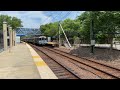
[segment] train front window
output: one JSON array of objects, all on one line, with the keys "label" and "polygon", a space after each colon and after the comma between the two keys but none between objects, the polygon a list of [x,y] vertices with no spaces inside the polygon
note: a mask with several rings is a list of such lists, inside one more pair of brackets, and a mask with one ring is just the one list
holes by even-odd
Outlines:
[{"label": "train front window", "polygon": [[39,40],[47,40],[47,38],[46,38],[42,37],[44,38],[39,38]]},{"label": "train front window", "polygon": [[46,38],[43,39],[46,40]]},{"label": "train front window", "polygon": [[42,40],[45,40],[45,38],[42,38]]}]

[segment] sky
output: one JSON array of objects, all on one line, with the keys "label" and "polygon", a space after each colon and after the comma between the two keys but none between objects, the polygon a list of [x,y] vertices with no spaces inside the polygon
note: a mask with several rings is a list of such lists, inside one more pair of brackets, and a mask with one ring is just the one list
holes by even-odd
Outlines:
[{"label": "sky", "polygon": [[0,16],[1,14],[4,15],[12,16],[12,17],[14,16],[20,19],[21,19],[23,27],[26,28],[39,28],[40,26],[41,25],[42,25],[52,22],[63,20],[67,18],[75,19],[77,16],[84,12],[85,11],[0,11]]}]

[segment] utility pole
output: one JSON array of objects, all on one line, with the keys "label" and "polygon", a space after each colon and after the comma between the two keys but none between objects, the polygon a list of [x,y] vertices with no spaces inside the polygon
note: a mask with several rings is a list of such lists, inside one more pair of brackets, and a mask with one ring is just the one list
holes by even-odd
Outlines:
[{"label": "utility pole", "polygon": [[60,37],[60,21],[59,20],[58,25],[59,37],[59,48],[61,46]]},{"label": "utility pole", "polygon": [[70,42],[69,42],[67,37],[60,23],[60,26],[66,39],[69,46],[71,49],[71,45]]},{"label": "utility pole", "polygon": [[91,18],[90,27],[90,37],[91,47],[91,51],[90,51],[93,55],[94,53],[94,48],[95,44],[94,33],[94,25],[93,16],[93,12],[91,10],[90,14]]}]

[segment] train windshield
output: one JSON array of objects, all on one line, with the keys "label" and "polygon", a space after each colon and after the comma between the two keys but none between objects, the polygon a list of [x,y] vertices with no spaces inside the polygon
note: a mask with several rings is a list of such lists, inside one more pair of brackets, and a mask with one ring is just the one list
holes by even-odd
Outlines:
[{"label": "train windshield", "polygon": [[43,38],[43,40],[46,40],[46,38]]},{"label": "train windshield", "polygon": [[47,38],[39,38],[39,40],[47,40]]}]

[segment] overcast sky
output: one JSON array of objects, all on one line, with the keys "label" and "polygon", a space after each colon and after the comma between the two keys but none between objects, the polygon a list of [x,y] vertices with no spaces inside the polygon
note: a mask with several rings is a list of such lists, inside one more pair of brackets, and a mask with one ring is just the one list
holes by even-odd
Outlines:
[{"label": "overcast sky", "polygon": [[67,18],[75,19],[76,17],[77,16],[81,14],[82,13],[84,12],[82,11],[0,11],[0,16],[1,14],[5,15],[14,16],[22,20],[22,23],[23,27],[30,28],[39,28],[40,25],[48,23],[57,21],[66,19]]}]

